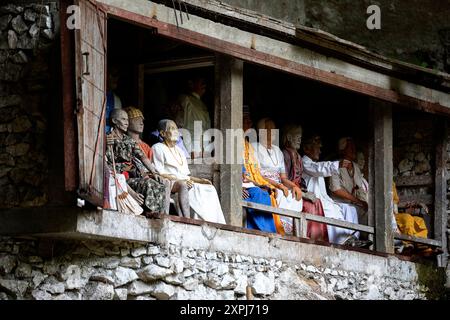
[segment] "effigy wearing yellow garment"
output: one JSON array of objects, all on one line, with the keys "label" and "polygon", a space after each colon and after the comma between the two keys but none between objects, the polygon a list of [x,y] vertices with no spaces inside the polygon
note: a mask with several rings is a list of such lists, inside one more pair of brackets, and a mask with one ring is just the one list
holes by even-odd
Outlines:
[{"label": "effigy wearing yellow garment", "polygon": [[393,200],[394,204],[397,204],[398,206],[399,202],[399,197],[398,195],[396,186],[394,182],[393,183],[392,189],[393,191]]},{"label": "effigy wearing yellow garment", "polygon": [[423,238],[428,238],[428,231],[425,222],[423,218],[411,215],[407,213],[400,213],[396,215],[396,221],[401,233],[406,235]]},{"label": "effigy wearing yellow garment", "polygon": [[[268,181],[261,175],[260,170],[258,163],[254,157],[254,152],[253,148],[248,141],[245,141],[244,146],[244,164],[246,171],[246,178],[251,181],[258,185],[262,186],[266,186],[272,189],[274,189]],[[276,214],[273,214],[274,221],[276,229],[278,234],[284,235],[285,233],[283,226],[282,227],[280,216]],[[274,193],[270,193],[271,205],[274,207],[278,207]]]}]

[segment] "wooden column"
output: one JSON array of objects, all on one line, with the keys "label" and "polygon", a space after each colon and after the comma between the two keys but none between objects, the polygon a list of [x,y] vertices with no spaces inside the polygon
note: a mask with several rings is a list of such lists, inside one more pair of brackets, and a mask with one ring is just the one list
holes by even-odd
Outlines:
[{"label": "wooden column", "polygon": [[[375,194],[375,179],[374,168],[375,164],[374,157],[374,112],[373,105],[369,102],[368,123],[369,136],[368,147],[369,145],[367,159],[368,157],[368,180],[369,184],[368,207],[368,226],[375,227],[375,202],[374,198]],[[375,235],[370,234],[368,239],[375,243]],[[374,249],[373,244],[369,249]],[[370,99],[367,100],[370,101]]]},{"label": "wooden column", "polygon": [[[227,146],[234,145],[237,143],[229,144],[226,129],[241,129],[243,121],[242,111],[243,101],[243,62],[234,58],[229,57],[218,54],[216,57],[216,97],[215,101],[216,105],[216,118],[219,123],[219,128],[223,135],[224,140],[222,160],[222,164],[220,164],[220,196],[222,207],[227,223],[236,226],[242,226],[243,222],[241,203],[242,195],[242,164],[238,164],[235,160],[232,165],[225,163],[227,150]],[[234,153],[239,152],[235,147]],[[242,153],[236,156],[242,157]]]},{"label": "wooden column", "polygon": [[436,168],[435,175],[434,215],[434,239],[442,242],[443,253],[438,258],[438,265],[444,268],[447,264],[447,238],[446,234],[447,224],[447,177],[446,173],[447,151],[447,145],[448,133],[446,119],[437,119],[435,127],[436,148],[435,167]]},{"label": "wooden column", "polygon": [[394,249],[392,223],[393,199],[392,182],[393,184],[393,164],[392,159],[393,153],[392,149],[393,145],[392,118],[392,109],[390,104],[373,99],[371,105],[373,109],[374,121],[374,195],[375,221],[375,247],[377,251],[388,253],[394,253]]}]

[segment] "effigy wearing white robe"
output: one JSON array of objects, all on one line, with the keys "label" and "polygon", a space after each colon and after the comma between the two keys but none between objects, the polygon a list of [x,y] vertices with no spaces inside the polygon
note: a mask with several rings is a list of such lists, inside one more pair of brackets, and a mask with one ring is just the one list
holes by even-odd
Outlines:
[{"label": "effigy wearing white robe", "polygon": [[[279,147],[275,145],[269,150],[263,145],[259,143],[253,143],[252,146],[255,151],[255,157],[259,164],[261,174],[264,178],[273,180],[278,183],[281,183],[281,174],[286,173],[283,154]],[[303,200],[296,200],[290,189],[287,198],[281,190],[277,190],[276,200],[279,208],[291,210],[298,212],[301,212],[303,207]],[[293,234],[293,219],[288,217],[280,216],[280,219],[286,234],[291,235]]]},{"label": "effigy wearing white robe", "polygon": [[[306,155],[302,157],[304,169],[303,176],[306,183],[308,191],[314,193],[316,197],[320,199],[322,203],[325,217],[342,220],[354,223],[358,223],[358,216],[355,208],[346,204],[339,204],[329,197],[327,193],[324,178],[329,177],[339,172],[339,162],[315,162]],[[331,243],[341,244],[354,232],[348,229],[327,225],[328,236]]]},{"label": "effigy wearing white robe", "polygon": [[[223,213],[216,189],[211,185],[209,185],[194,183],[194,185],[189,191],[189,203],[191,208],[194,212],[194,218],[199,218],[210,222],[226,224]],[[163,143],[158,143],[152,146],[153,152],[153,162],[156,171],[160,174],[166,174],[175,175],[180,180],[190,180],[190,171],[188,167],[187,162],[182,150],[177,145],[170,149],[168,146]]]}]

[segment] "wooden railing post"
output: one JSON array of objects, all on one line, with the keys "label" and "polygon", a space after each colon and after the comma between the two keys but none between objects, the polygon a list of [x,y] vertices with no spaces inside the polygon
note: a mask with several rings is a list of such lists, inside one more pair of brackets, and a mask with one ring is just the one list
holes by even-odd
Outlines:
[{"label": "wooden railing post", "polygon": [[[219,114],[215,116],[215,120],[219,120],[219,127],[224,138],[223,153],[220,157],[222,164],[220,164],[220,196],[223,213],[228,224],[241,227],[243,222],[241,205],[242,193],[242,164],[238,164],[236,160],[231,163],[226,163],[225,158],[226,152],[232,152],[226,147],[236,146],[236,143],[232,143],[227,135],[227,129],[241,129],[243,124],[243,61],[218,54],[216,56],[216,88],[215,109]],[[234,159],[242,158],[242,154],[237,148],[233,148],[234,155]]]},{"label": "wooden railing post", "polygon": [[393,142],[392,119],[392,108],[390,104],[372,99],[371,104],[373,110],[374,120],[374,197],[375,219],[375,247],[377,251],[388,253],[394,253],[394,242],[392,226],[393,202],[393,192],[392,188],[393,180]]},{"label": "wooden railing post", "polygon": [[436,140],[435,175],[434,215],[434,239],[442,242],[443,253],[438,256],[438,265],[444,268],[447,264],[448,255],[447,246],[447,237],[446,233],[447,225],[447,176],[446,172],[448,128],[446,120],[438,119],[436,122],[435,130],[436,134],[435,136]]}]

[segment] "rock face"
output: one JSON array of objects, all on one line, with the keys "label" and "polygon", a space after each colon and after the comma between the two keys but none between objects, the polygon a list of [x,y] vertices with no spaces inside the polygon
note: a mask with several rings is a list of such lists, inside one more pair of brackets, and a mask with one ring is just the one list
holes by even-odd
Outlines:
[{"label": "rock face", "polygon": [[[450,59],[448,59],[450,50],[450,31],[448,20],[450,13],[450,6],[438,6],[435,0],[426,0],[415,3],[399,1],[362,1],[356,2],[352,0],[327,1],[305,0],[282,0],[276,3],[253,0],[223,0],[224,3],[256,11],[294,24],[317,28],[342,38],[364,46],[373,51],[394,58],[432,69],[436,69],[450,73]],[[366,20],[368,19],[367,8],[373,4],[379,5],[381,10],[381,30],[369,30],[366,26]],[[410,20],[415,22],[414,35],[410,31]]]},{"label": "rock face", "polygon": [[47,120],[43,117],[49,107],[49,98],[51,94],[50,85],[54,76],[49,70],[51,60],[50,56],[55,34],[53,17],[58,16],[57,7],[52,5],[37,5],[30,3],[22,6],[7,1],[0,4],[0,150],[1,158],[8,156],[8,161],[0,161],[0,176],[2,188],[0,195],[0,209],[16,207],[30,207],[41,206],[47,203],[48,181],[49,169],[47,161],[48,152],[46,144],[47,134]]},{"label": "rock face", "polygon": [[[85,241],[67,245],[67,249],[61,256],[52,258],[41,258],[38,254],[38,241],[34,242],[21,240],[17,245],[13,239],[0,239],[0,299],[71,300],[108,300],[189,299],[202,300],[217,299],[232,300],[245,299],[247,294],[251,294],[255,299],[282,299],[309,300],[342,299],[420,299],[433,298],[428,287],[412,282],[403,281],[384,275],[380,276],[346,271],[331,265],[325,267],[309,264],[292,265],[281,261],[261,259],[257,257],[237,255],[229,252],[204,251],[191,248],[169,248],[152,245],[146,246],[123,242],[114,244],[107,242]],[[148,252],[152,247],[152,259],[144,262],[146,255],[140,257],[140,268],[132,268],[138,265],[135,259],[136,252]],[[107,252],[108,256],[97,255]]]}]

